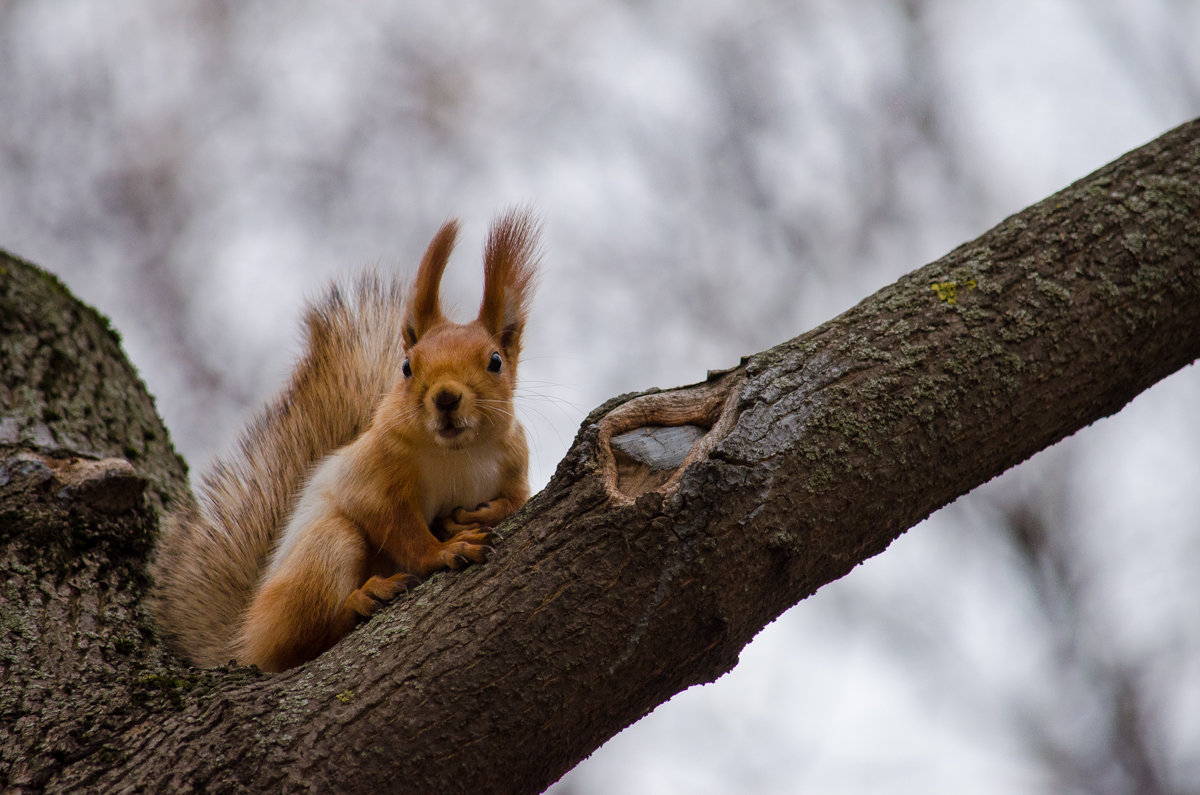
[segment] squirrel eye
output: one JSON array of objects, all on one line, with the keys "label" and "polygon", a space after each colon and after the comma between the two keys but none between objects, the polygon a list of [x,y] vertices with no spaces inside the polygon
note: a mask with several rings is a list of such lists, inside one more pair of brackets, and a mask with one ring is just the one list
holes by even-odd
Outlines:
[{"label": "squirrel eye", "polygon": [[401,368],[403,376],[407,379],[412,376],[412,371],[410,363],[407,357],[403,362]]},{"label": "squirrel eye", "polygon": [[502,366],[502,358],[498,352],[492,352],[487,368],[488,372],[495,373],[501,372]]}]

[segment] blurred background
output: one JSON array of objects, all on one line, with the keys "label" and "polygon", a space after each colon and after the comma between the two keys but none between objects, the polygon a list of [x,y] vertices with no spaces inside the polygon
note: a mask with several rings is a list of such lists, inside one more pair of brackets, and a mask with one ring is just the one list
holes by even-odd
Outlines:
[{"label": "blurred background", "polygon": [[[352,4],[131,0],[116,3],[0,1],[0,246],[46,267],[113,320],[196,478],[283,380],[298,350],[297,313],[330,279],[371,267],[411,271],[437,225],[455,215],[465,227],[445,285],[464,318],[478,305],[481,245],[490,217],[514,203],[533,202],[545,220],[544,275],[532,319],[520,409],[532,436],[535,485],[543,486],[588,409],[623,391],[687,383],[810,328],[1003,219],[1200,112],[1200,2],[1193,0],[845,0],[609,0]],[[688,690],[612,740],[554,787],[556,794],[789,792],[1135,793],[1200,792],[1200,370],[1193,365],[1146,392],[1123,411],[1046,451],[916,526],[887,551],[780,617],[744,651],[739,667],[716,683]]]}]

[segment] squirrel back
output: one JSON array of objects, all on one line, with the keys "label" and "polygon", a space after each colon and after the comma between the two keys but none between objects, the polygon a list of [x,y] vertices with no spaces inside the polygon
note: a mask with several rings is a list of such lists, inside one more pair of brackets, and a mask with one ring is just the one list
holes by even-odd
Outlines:
[{"label": "squirrel back", "polygon": [[[172,647],[199,666],[218,666],[236,658],[275,671],[317,654],[330,640],[301,653],[272,652],[281,663],[246,653],[248,631],[252,639],[259,630],[247,629],[248,609],[267,610],[256,599],[269,568],[277,568],[282,533],[288,527],[289,541],[304,517],[293,510],[320,498],[305,491],[310,477],[336,459],[349,461],[348,452],[391,433],[388,426],[409,421],[408,414],[391,409],[385,398],[397,404],[409,369],[406,351],[416,344],[414,319],[438,322],[437,284],[455,238],[456,224],[445,224],[428,248],[405,306],[405,285],[398,280],[367,273],[348,287],[335,286],[304,313],[305,350],[281,393],[253,418],[231,453],[217,460],[200,484],[199,505],[186,506],[169,515],[150,568],[156,584],[151,608]],[[501,219],[493,229],[484,266],[514,261],[521,280],[506,301],[518,300],[523,322],[537,229],[525,214],[513,212]],[[351,488],[373,465],[344,463],[336,479]],[[346,605],[361,617],[371,613],[375,603],[358,590]],[[497,520],[520,506],[529,493],[522,470],[513,506],[494,514]],[[467,505],[457,513],[466,528],[483,525]],[[520,467],[526,466],[523,431],[513,422]],[[489,294],[505,296],[504,281],[495,279],[480,316],[486,313]],[[254,620],[264,627],[275,622],[265,613]],[[365,595],[384,601],[367,583]],[[338,506],[321,504],[321,510],[337,514]],[[519,352],[519,334],[512,358]]]}]

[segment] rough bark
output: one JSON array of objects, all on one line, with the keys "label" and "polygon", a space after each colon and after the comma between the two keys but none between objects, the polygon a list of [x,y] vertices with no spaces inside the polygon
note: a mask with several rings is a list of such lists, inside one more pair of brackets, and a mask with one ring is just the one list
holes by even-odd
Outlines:
[{"label": "rough bark", "polygon": [[[505,538],[488,564],[434,577],[313,662],[277,677],[239,670],[188,670],[161,650],[142,610],[143,566],[157,511],[184,483],[183,469],[140,386],[102,320],[71,302],[59,286],[12,259],[1,260],[3,400],[0,422],[0,513],[6,581],[0,705],[0,787],[111,791],[213,789],[360,791],[538,791],[620,730],[690,684],[711,681],[735,665],[739,651],[772,618],[876,553],[919,519],[1048,445],[1119,409],[1138,392],[1200,356],[1200,122],[1192,122],[1141,148],[868,298],[836,319],[692,387],[613,399],[591,413],[548,487],[502,528]],[[90,475],[72,474],[58,459],[126,458],[149,488],[146,501],[130,498],[130,469],[110,460]],[[638,429],[682,425],[698,428],[689,436]],[[647,453],[646,434],[664,449]]]}]

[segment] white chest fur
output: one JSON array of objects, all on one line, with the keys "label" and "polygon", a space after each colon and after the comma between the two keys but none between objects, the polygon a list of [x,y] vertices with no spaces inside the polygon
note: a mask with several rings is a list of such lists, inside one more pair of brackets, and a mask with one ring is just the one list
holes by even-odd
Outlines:
[{"label": "white chest fur", "polygon": [[462,507],[469,510],[496,497],[500,486],[501,457],[498,452],[476,449],[463,450],[431,450],[421,455],[418,463],[423,516],[429,524],[437,517],[448,515],[454,508]]}]

